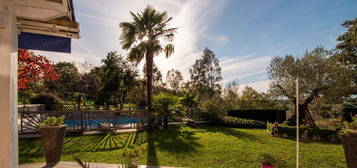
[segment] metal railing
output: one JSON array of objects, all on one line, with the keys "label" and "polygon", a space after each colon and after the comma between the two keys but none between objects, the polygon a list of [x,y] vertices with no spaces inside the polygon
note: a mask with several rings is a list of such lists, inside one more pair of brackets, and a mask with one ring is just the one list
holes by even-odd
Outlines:
[{"label": "metal railing", "polygon": [[87,131],[115,131],[121,129],[126,129],[139,128],[145,125],[147,121],[147,115],[145,109],[138,109],[132,110],[130,109],[121,111],[117,110],[113,111],[109,110],[72,110],[50,111],[19,111],[19,134],[35,134],[39,133],[38,124],[40,123],[48,117],[51,116],[59,117],[63,115],[65,119],[63,123],[67,125],[66,130],[69,133],[83,133]]}]

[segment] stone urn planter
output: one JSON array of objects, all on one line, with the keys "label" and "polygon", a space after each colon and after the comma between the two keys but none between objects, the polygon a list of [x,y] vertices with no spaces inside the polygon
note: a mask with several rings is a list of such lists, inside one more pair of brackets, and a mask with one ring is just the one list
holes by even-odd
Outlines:
[{"label": "stone urn planter", "polygon": [[43,122],[39,123],[38,127],[40,132],[42,136],[44,150],[46,161],[46,167],[51,167],[55,165],[60,161],[63,143],[64,141],[66,125],[62,124],[64,123],[64,116],[60,116],[62,117],[47,117]]},{"label": "stone urn planter", "polygon": [[43,144],[45,155],[46,161],[46,165],[51,166],[55,165],[60,161],[63,143],[64,142],[65,132],[66,125],[61,125],[57,126],[41,126],[40,128],[40,132],[42,135]]},{"label": "stone urn planter", "polygon": [[357,130],[349,130],[348,133],[343,134],[341,135],[342,141],[343,146],[346,160],[347,168],[357,168]]}]

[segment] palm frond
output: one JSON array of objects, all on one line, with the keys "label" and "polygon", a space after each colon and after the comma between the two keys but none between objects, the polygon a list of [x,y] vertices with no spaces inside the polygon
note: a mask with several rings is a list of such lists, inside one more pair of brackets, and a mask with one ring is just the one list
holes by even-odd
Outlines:
[{"label": "palm frond", "polygon": [[164,53],[165,51],[165,56],[168,57],[174,53],[174,45],[172,44],[168,44],[165,46]]},{"label": "palm frond", "polygon": [[121,29],[122,27],[122,35],[120,37],[121,42],[123,50],[124,49],[130,49],[130,48],[135,41],[136,39],[136,26],[131,23],[127,22],[123,22],[119,25]]},{"label": "palm frond", "polygon": [[146,42],[142,42],[137,45],[131,48],[131,49],[128,54],[128,59],[130,62],[134,62],[136,66],[137,65],[138,65],[144,57],[147,49],[147,45]]},{"label": "palm frond", "polygon": [[[168,24],[172,19],[172,17],[169,17],[166,11],[162,12],[157,11],[156,9],[149,5],[141,12],[136,13],[130,12],[133,21],[129,22],[124,22],[120,24],[120,29],[121,27],[123,33],[120,37],[120,41],[123,49],[128,50],[128,60],[137,64],[144,58],[147,51],[149,51],[156,55],[160,54],[161,52],[165,52],[166,57],[170,56],[174,51],[174,46],[171,44],[169,44],[164,47],[160,42],[161,38],[162,39],[169,42],[173,41],[177,28],[168,28]],[[144,37],[148,37],[148,40],[143,41]]]}]

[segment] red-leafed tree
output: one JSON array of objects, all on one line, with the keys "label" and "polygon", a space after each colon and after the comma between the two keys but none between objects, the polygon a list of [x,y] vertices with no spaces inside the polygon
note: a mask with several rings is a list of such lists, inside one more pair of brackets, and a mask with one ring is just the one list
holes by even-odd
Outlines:
[{"label": "red-leafed tree", "polygon": [[43,56],[36,55],[32,52],[23,49],[19,49],[18,54],[18,89],[20,90],[28,88],[29,84],[41,80],[46,79],[55,80],[60,76],[55,70],[54,64],[45,57]]}]

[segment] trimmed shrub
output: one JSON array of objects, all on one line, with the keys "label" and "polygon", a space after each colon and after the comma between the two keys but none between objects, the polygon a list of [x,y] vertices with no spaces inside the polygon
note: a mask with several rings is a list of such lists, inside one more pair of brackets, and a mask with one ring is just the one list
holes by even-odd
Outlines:
[{"label": "trimmed shrub", "polygon": [[223,116],[225,117],[220,117],[218,121],[211,124],[213,124],[221,126],[231,127],[244,128],[266,128],[266,124],[264,122],[260,121],[252,120],[248,119],[244,119],[235,117]]},{"label": "trimmed shrub", "polygon": [[[340,136],[338,132],[339,131],[329,129],[321,128],[299,128],[300,137],[303,139],[314,140],[319,140],[333,142],[340,142]],[[296,138],[296,127],[286,126],[280,126],[276,128],[274,128],[274,124],[268,123],[267,126],[267,130],[274,136],[285,138]]]},{"label": "trimmed shrub", "polygon": [[55,110],[55,105],[57,105],[64,102],[63,101],[63,100],[57,96],[53,94],[49,93],[42,93],[31,99],[31,103],[34,104],[45,104],[46,106],[46,110]]},{"label": "trimmed shrub", "polygon": [[220,120],[220,116],[226,116],[226,112],[227,110],[223,99],[219,96],[215,96],[207,100],[201,102],[198,106],[198,117],[204,120],[214,123],[214,122],[218,122]]},{"label": "trimmed shrub", "polygon": [[246,110],[232,110],[228,111],[228,115],[231,116],[241,118],[256,120],[265,122],[269,121],[270,122],[277,122],[281,123],[285,121],[286,119],[286,110],[268,109],[250,109]]}]

